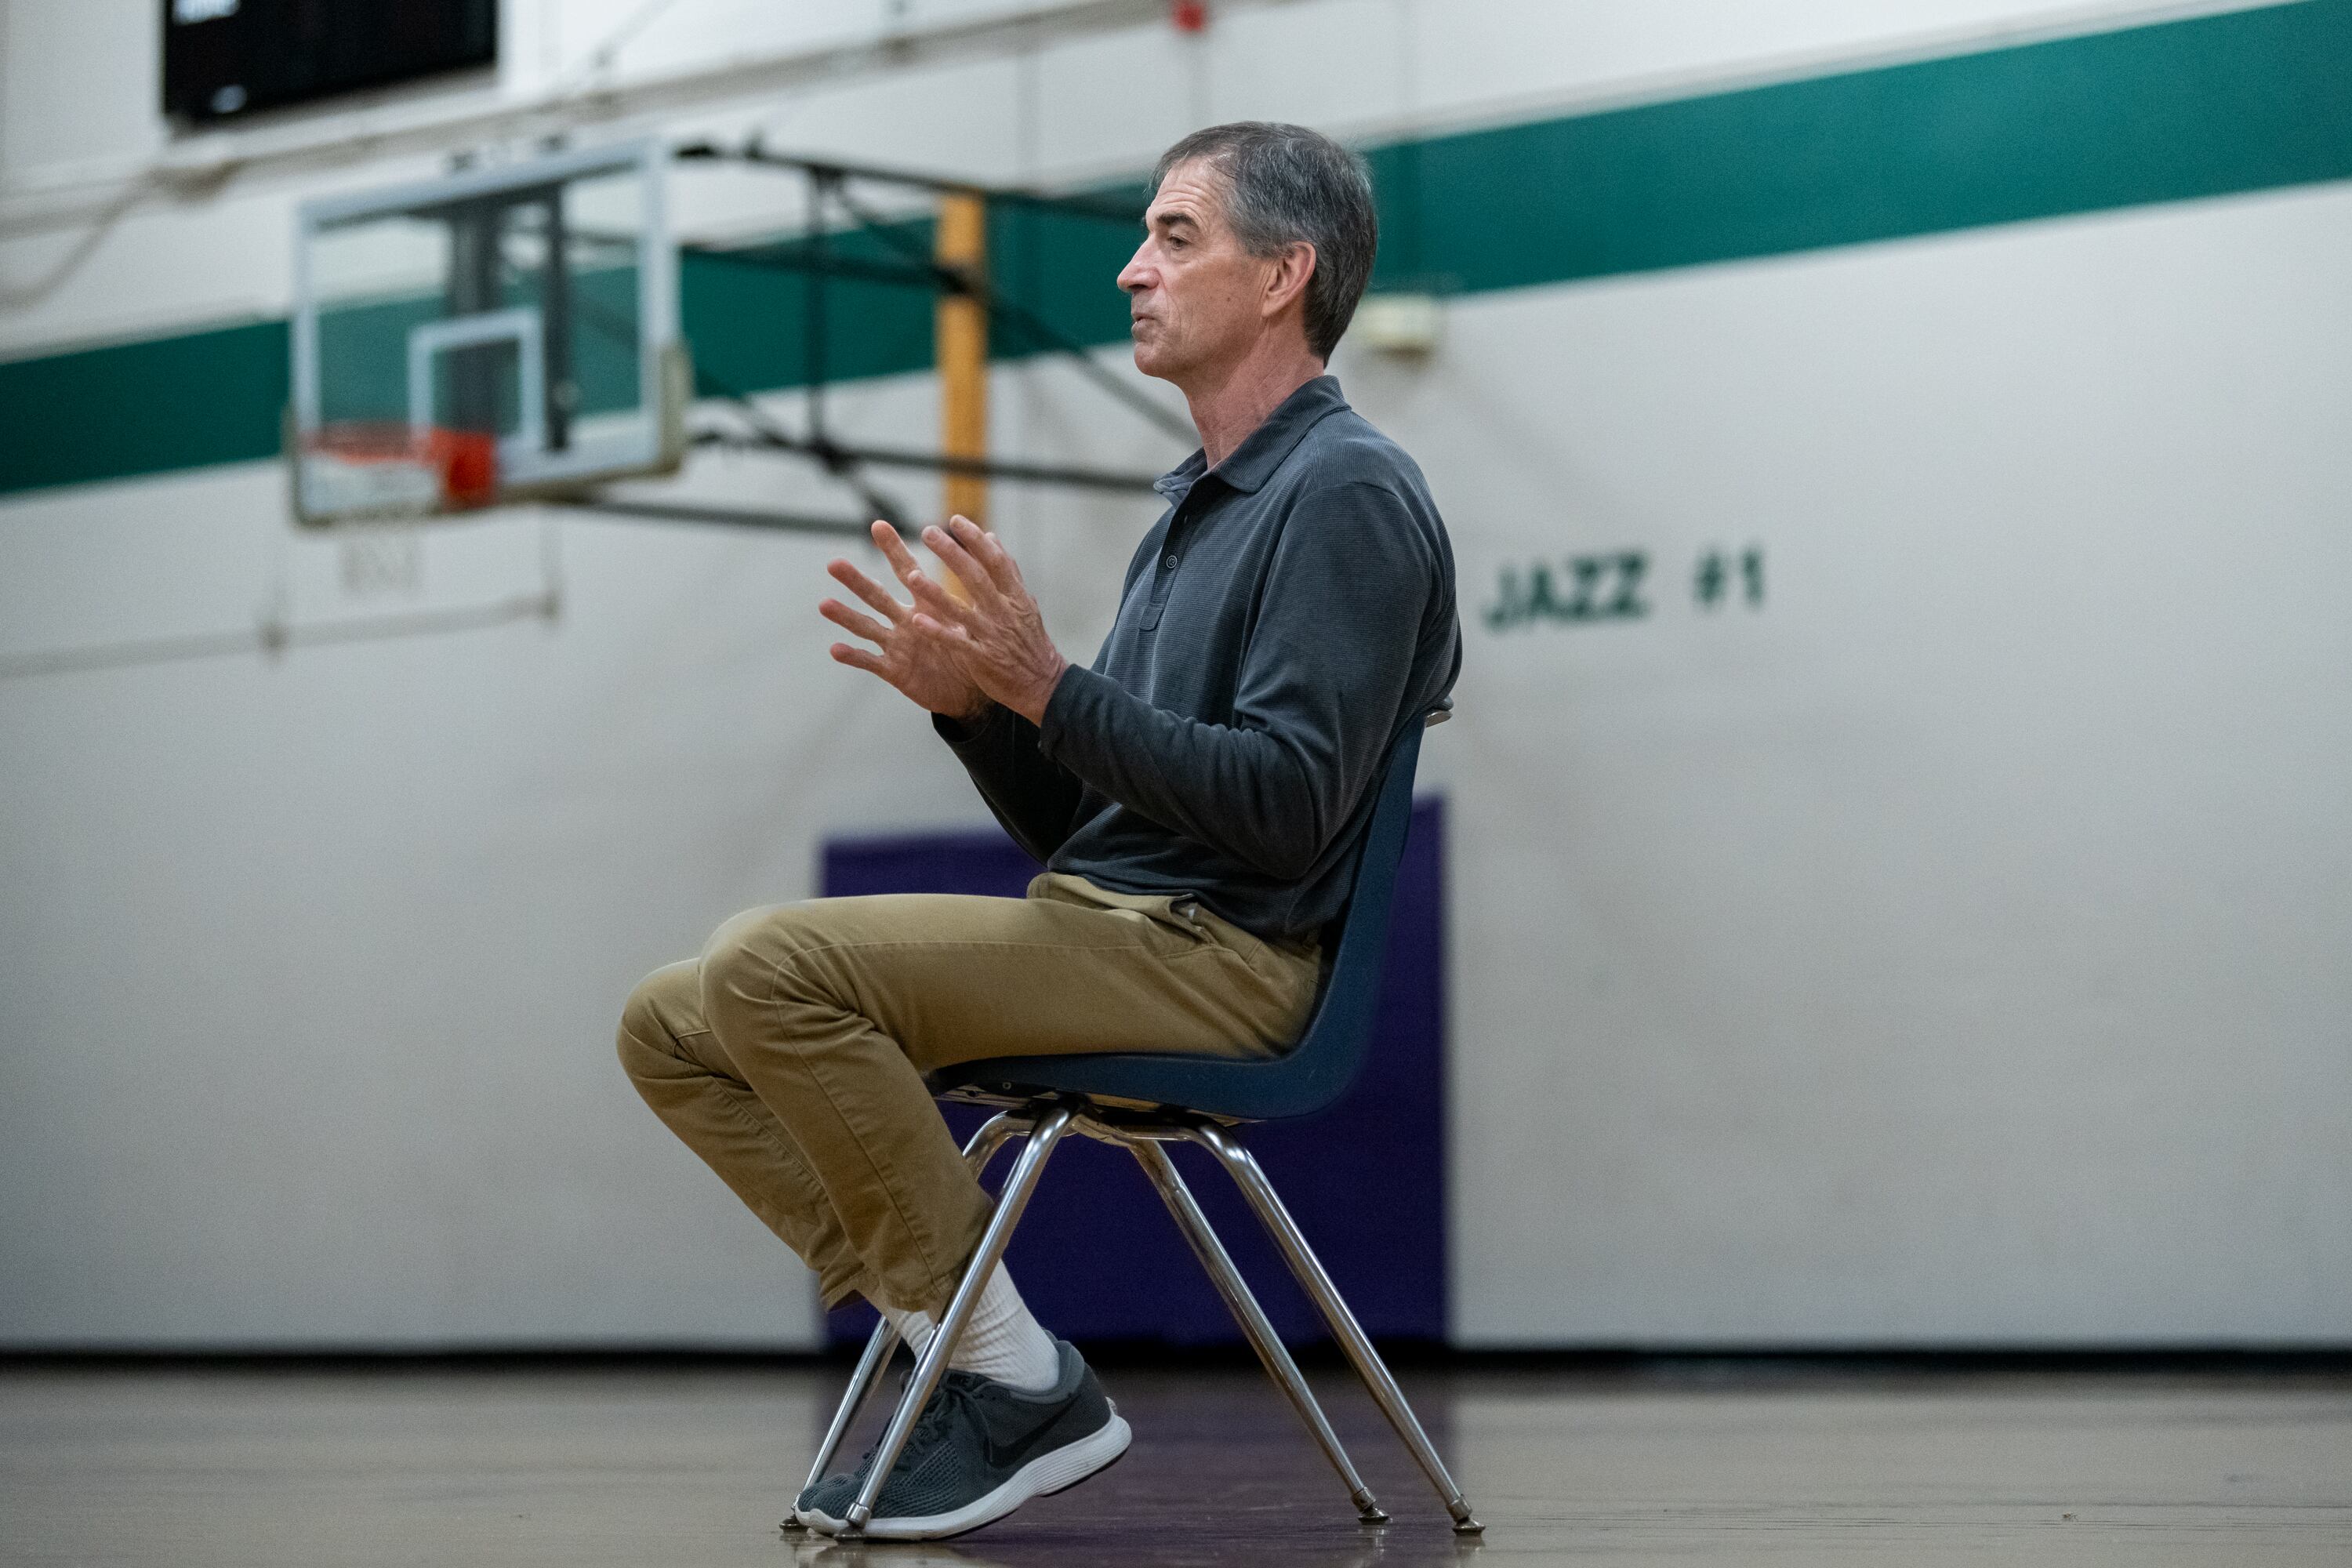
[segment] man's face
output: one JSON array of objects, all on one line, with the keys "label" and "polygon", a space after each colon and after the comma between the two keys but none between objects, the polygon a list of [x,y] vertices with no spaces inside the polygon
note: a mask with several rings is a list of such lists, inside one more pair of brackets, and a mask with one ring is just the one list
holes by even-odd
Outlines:
[{"label": "man's face", "polygon": [[1118,277],[1118,286],[1129,294],[1134,363],[1146,374],[1182,384],[1196,371],[1244,355],[1264,326],[1263,302],[1275,261],[1245,252],[1225,218],[1223,179],[1212,164],[1193,159],[1175,165],[1162,181],[1146,214],[1146,237]]}]

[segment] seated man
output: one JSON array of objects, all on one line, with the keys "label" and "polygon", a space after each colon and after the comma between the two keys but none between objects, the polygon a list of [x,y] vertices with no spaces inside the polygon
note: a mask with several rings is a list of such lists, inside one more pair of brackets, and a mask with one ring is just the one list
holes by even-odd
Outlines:
[{"label": "seated man", "polygon": [[[1324,369],[1370,273],[1377,228],[1363,165],[1328,138],[1297,126],[1239,122],[1193,133],[1161,158],[1143,242],[1117,281],[1130,296],[1135,363],[1184,391],[1202,447],[1159,485],[1171,505],[1133,558],[1115,626],[1090,669],[1064,660],[1002,543],[961,517],[923,537],[961,591],[919,566],[888,526],[873,531],[910,604],[838,560],[830,573],[874,613],[827,599],[822,613],[873,647],[833,645],[833,658],[879,677],[927,710],[1009,834],[1049,868],[1020,900],[928,895],[823,900],[751,910],[722,924],[698,959],[656,971],[629,999],[618,1039],[623,1063],[649,1106],[818,1274],[827,1304],[863,1294],[920,1350],[975,1248],[991,1208],[924,1086],[927,1069],[998,1056],[1134,1051],[1272,1057],[1297,1040],[1314,1004],[1322,931],[1341,910],[1390,744],[1448,690],[1459,663],[1453,564],[1444,528],[1415,464],[1349,407]],[[1001,1265],[866,1528],[873,1537],[923,1538],[970,1530],[1101,1468],[1125,1449],[1129,1433],[1076,1352],[1040,1328]],[[838,1531],[862,1473],[812,1486],[794,1510],[813,1529]]]}]

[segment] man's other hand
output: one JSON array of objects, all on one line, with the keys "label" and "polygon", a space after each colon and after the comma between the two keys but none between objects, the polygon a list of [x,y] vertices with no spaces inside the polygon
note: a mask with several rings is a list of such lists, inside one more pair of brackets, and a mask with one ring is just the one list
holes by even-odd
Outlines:
[{"label": "man's other hand", "polygon": [[929,647],[948,658],[982,693],[1036,723],[1042,723],[1046,705],[1067,666],[1046,632],[1035,601],[1027,591],[1016,564],[996,538],[959,515],[945,528],[926,528],[923,540],[964,589],[960,597],[917,568],[901,572],[901,578],[914,596],[917,607],[908,626]]},{"label": "man's other hand", "polygon": [[[833,643],[829,651],[835,661],[875,674],[928,710],[970,725],[983,718],[991,700],[959,667],[950,649],[911,629],[914,612],[845,559],[829,563],[828,574],[881,616],[879,621],[830,597],[820,604],[820,614],[856,636],[876,645],[877,653],[845,643]],[[891,525],[878,521],[872,525],[873,538],[902,583],[923,577],[915,559]]]}]

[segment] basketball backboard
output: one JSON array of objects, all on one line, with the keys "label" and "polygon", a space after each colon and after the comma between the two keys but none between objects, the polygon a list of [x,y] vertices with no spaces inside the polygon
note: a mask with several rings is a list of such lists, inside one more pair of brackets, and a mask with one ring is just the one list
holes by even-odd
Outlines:
[{"label": "basketball backboard", "polygon": [[465,510],[507,500],[570,493],[604,479],[670,471],[680,462],[688,378],[677,336],[675,268],[663,205],[664,148],[639,142],[459,172],[444,178],[304,204],[298,217],[292,350],[294,500],[298,520],[310,524]]}]

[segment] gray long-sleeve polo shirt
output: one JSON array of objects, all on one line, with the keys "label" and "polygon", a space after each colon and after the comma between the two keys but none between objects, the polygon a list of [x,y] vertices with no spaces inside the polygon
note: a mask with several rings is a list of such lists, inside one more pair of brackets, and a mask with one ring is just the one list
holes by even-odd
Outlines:
[{"label": "gray long-sleeve polo shirt", "polygon": [[1344,402],[1337,380],[1327,375],[1303,384],[1213,470],[1199,451],[1157,485],[1171,504],[1129,563],[1116,623],[1090,668],[1071,668],[1056,686],[1039,726],[999,706],[970,731],[948,719],[937,722],[1003,827],[1038,860],[1120,892],[1194,894],[1211,910],[1266,939],[1314,935],[1341,910],[1390,743],[1450,690],[1461,661],[1453,563],[1446,533],[1417,465]]}]

